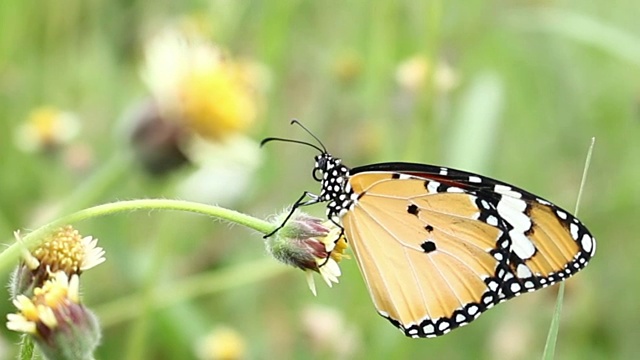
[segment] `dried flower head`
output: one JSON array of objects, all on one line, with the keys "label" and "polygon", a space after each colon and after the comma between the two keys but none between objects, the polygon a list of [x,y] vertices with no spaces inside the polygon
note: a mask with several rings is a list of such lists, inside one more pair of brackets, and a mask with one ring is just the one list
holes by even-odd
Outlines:
[{"label": "dried flower head", "polygon": [[129,133],[128,136],[133,147],[135,156],[151,175],[163,175],[189,162],[182,146],[188,130],[179,123],[168,118],[166,113],[162,112],[158,103],[151,99],[146,99],[132,107],[123,118]]},{"label": "dried flower head", "polygon": [[[297,210],[282,229],[270,237],[266,239],[267,250],[278,260],[288,265],[302,269],[306,272],[307,280],[312,293],[316,294],[315,284],[312,272],[318,272],[330,288],[337,281],[341,273],[338,263],[348,255],[344,254],[347,244],[342,234],[342,229],[336,226],[331,221],[323,222],[318,218],[312,217]],[[275,224],[280,224],[284,216],[280,216],[275,219]],[[288,215],[287,211],[282,215]]]}]

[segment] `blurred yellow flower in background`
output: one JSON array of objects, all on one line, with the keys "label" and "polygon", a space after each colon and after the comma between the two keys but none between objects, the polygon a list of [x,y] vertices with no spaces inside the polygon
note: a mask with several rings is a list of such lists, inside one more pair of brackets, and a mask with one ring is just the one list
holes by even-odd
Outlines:
[{"label": "blurred yellow flower in background", "polygon": [[138,157],[152,174],[159,175],[189,162],[197,168],[177,185],[177,195],[184,199],[229,206],[239,197],[244,196],[254,180],[254,173],[262,161],[257,141],[245,135],[257,125],[268,83],[269,74],[265,67],[256,61],[235,59],[219,46],[209,40],[209,31],[197,21],[183,19],[174,26],[167,27],[149,39],[144,48],[145,62],[140,74],[152,93],[152,99],[145,102],[128,119],[133,129],[131,138]]},{"label": "blurred yellow flower in background", "polygon": [[262,100],[262,94],[268,82],[265,68],[256,62],[232,59],[221,48],[209,41],[204,36],[192,30],[188,32],[168,28],[153,37],[145,46],[145,64],[141,75],[151,90],[162,111],[166,113],[172,121],[179,121],[201,137],[212,140],[223,140],[231,135],[248,131],[256,123]]},{"label": "blurred yellow flower in background", "polygon": [[196,352],[199,359],[204,360],[238,360],[246,358],[247,348],[245,339],[235,329],[225,326],[219,326],[213,330],[198,342]]},{"label": "blurred yellow flower in background", "polygon": [[401,62],[396,69],[396,81],[401,88],[411,92],[416,92],[424,88],[432,69],[428,59],[422,55],[415,55]]},{"label": "blurred yellow flower in background", "polygon": [[224,62],[210,68],[196,69],[192,72],[185,75],[178,87],[179,103],[182,117],[185,121],[195,132],[204,137],[217,140],[234,133],[247,131],[256,121],[258,105],[255,98],[255,93],[246,81],[247,75],[244,65]]},{"label": "blurred yellow flower in background", "polygon": [[447,93],[457,88],[460,82],[458,72],[453,68],[449,62],[443,59],[437,59],[433,63],[424,55],[416,54],[400,62],[397,67],[395,76],[396,81],[400,88],[408,92],[413,93],[419,92],[429,85],[430,81],[436,91],[440,93]]},{"label": "blurred yellow flower in background", "polygon": [[80,128],[80,124],[76,115],[70,112],[64,111],[52,106],[43,106],[34,109],[30,112],[23,123],[17,127],[14,135],[14,139],[17,147],[26,152],[41,152],[54,151],[69,142],[78,135]]}]

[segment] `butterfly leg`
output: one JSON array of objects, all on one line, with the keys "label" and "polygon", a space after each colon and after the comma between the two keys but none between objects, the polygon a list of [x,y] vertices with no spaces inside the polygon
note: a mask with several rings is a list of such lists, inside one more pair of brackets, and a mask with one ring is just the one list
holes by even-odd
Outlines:
[{"label": "butterfly leg", "polygon": [[[284,227],[294,213],[299,207],[304,206],[310,205],[319,202],[318,196],[308,192],[309,191],[305,191],[300,197],[293,205],[290,211],[283,222],[271,232],[263,236],[264,240],[277,232]],[[310,199],[305,201],[305,197],[310,197]]]}]

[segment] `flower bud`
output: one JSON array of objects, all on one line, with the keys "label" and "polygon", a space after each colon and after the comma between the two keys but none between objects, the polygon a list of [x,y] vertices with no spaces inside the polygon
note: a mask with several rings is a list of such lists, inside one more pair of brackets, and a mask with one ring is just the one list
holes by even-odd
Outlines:
[{"label": "flower bud", "polygon": [[[330,221],[324,222],[320,219],[307,215],[296,210],[284,227],[274,234],[266,239],[267,250],[279,261],[288,265],[304,270],[307,274],[307,280],[312,293],[316,294],[315,285],[311,271],[319,272],[329,287],[335,282],[336,284],[341,273],[338,263],[345,256],[344,252],[347,246],[346,242],[342,234],[342,229],[336,226]],[[275,223],[281,223],[283,216],[276,217]]]}]

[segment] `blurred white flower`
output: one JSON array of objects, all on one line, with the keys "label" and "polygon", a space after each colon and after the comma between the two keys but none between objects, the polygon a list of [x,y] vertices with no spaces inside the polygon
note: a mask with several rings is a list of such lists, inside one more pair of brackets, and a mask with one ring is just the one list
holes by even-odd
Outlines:
[{"label": "blurred white flower", "polygon": [[301,318],[303,329],[308,336],[312,347],[318,355],[325,355],[321,358],[344,359],[349,359],[354,358],[354,356],[362,345],[360,336],[355,327],[349,325],[343,314],[339,311],[333,308],[325,306],[307,306],[303,312]]},{"label": "blurred white flower", "polygon": [[262,156],[258,143],[244,136],[238,135],[226,139],[224,142],[210,142],[198,137],[194,137],[185,151],[191,162],[197,166],[196,170],[180,182],[177,191],[179,197],[184,199],[208,203],[212,203],[224,206],[230,205],[249,191],[255,179],[255,172],[261,164]]},{"label": "blurred white flower", "polygon": [[39,152],[56,150],[69,142],[78,135],[80,128],[80,122],[75,114],[49,106],[43,106],[32,110],[23,123],[19,125],[14,134],[14,140],[18,148],[26,152]]}]

